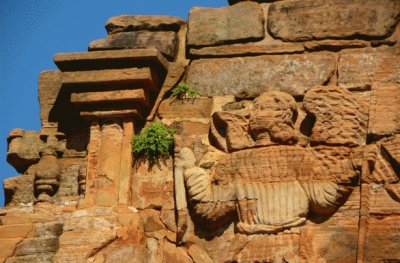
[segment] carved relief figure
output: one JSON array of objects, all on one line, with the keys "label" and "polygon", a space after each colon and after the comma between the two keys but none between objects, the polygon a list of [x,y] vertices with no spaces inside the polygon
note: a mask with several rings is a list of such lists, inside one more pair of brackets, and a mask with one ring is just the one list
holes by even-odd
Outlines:
[{"label": "carved relief figure", "polygon": [[[294,145],[297,141],[297,136],[293,127],[297,117],[297,107],[294,98],[284,92],[266,92],[254,100],[249,117],[248,126],[240,130],[249,132],[254,143],[249,143],[244,149],[233,152],[227,148],[229,153],[218,160],[218,164],[212,170],[207,170],[195,165],[195,159],[190,149],[186,148],[181,149],[177,165],[184,163],[180,169],[192,209],[198,219],[216,227],[233,219],[227,214],[236,212],[238,220],[236,227],[237,231],[248,234],[265,233],[274,233],[303,224],[310,212],[320,215],[328,215],[334,212],[341,204],[343,200],[351,191],[351,187],[340,185],[334,176],[330,175],[316,156],[311,148],[298,147]],[[352,171],[351,176],[357,176],[353,169]]]}]

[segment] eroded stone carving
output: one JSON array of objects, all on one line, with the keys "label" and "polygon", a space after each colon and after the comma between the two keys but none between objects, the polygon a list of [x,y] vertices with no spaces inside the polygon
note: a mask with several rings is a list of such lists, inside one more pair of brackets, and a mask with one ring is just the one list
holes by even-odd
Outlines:
[{"label": "eroded stone carving", "polygon": [[52,201],[51,197],[56,193],[59,187],[60,183],[60,169],[57,158],[56,153],[54,149],[50,147],[45,147],[41,152],[41,158],[39,162],[36,166],[34,188],[35,186],[35,193],[38,202],[50,202]]},{"label": "eroded stone carving", "polygon": [[65,139],[65,134],[57,132],[52,132],[48,133],[44,132],[40,134],[40,138],[43,142],[44,145],[40,152],[41,159],[36,166],[35,169],[34,192],[38,202],[53,202],[52,198],[56,193],[60,185],[61,171],[58,159],[62,154],[65,147],[63,140]]},{"label": "eroded stone carving", "polygon": [[[192,165],[183,172],[188,195],[193,205],[193,209],[196,214],[209,221],[221,222],[230,220],[225,214],[236,210],[239,222],[236,226],[238,231],[246,234],[265,233],[275,233],[285,229],[300,225],[306,221],[307,214],[311,211],[317,214],[326,215],[333,213],[339,206],[345,195],[347,195],[350,189],[340,185],[323,173],[322,167],[318,160],[310,150],[292,146],[273,146],[260,148],[244,150],[227,155],[220,160],[213,175],[202,168]],[[187,152],[191,151],[187,148],[181,150]]]},{"label": "eroded stone carving", "polygon": [[368,115],[368,108],[361,99],[343,87],[325,86],[311,88],[306,94],[304,98],[303,105],[306,112],[316,118],[314,126],[312,130],[311,140],[316,143],[348,145],[364,145],[366,142],[366,135]]},{"label": "eroded stone carving", "polygon": [[[217,147],[229,153],[219,159],[214,169],[206,169],[196,166],[196,160],[192,151],[188,148],[181,149],[177,156],[175,175],[176,185],[176,189],[186,188],[187,195],[197,221],[206,222],[208,226],[217,228],[235,218],[232,214],[237,213],[236,231],[247,234],[273,233],[304,224],[310,211],[319,215],[329,215],[335,212],[352,190],[351,182],[357,175],[353,168],[350,157],[350,150],[339,150],[323,147],[317,149],[295,146],[297,136],[294,127],[298,112],[297,105],[293,97],[286,93],[273,91],[264,93],[254,100],[251,106],[227,112],[216,112],[213,116],[214,126],[211,130],[211,135],[217,143]],[[181,197],[177,201],[178,211],[182,209],[187,203]],[[222,124],[222,131],[218,129],[218,124]]]},{"label": "eroded stone carving", "polygon": [[297,137],[294,131],[293,126],[297,116],[297,106],[293,97],[288,94],[283,92],[274,91],[272,92],[267,92],[262,94],[254,100],[252,115],[250,119],[250,131],[253,137],[256,141],[256,146],[265,146],[273,144],[292,144],[297,141]]}]

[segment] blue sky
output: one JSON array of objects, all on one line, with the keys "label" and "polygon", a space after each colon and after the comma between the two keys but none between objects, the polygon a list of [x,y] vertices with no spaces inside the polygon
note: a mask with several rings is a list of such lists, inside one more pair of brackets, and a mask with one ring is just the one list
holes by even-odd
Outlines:
[{"label": "blue sky", "polygon": [[4,204],[3,183],[4,178],[19,175],[6,161],[7,144],[6,136],[14,128],[22,128],[26,130],[40,130],[40,125],[37,83],[40,71],[56,69],[52,59],[54,54],[64,52],[87,51],[88,44],[93,40],[105,37],[106,33],[104,25],[109,17],[124,14],[172,15],[187,19],[190,8],[195,6],[216,7],[227,6],[227,0],[110,0],[106,1],[102,0],[0,0],[0,112],[1,116],[0,125],[0,207]]}]

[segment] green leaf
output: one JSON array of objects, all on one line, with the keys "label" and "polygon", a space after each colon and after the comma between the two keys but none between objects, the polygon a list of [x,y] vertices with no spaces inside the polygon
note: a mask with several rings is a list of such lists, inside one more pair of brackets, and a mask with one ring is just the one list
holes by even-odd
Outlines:
[{"label": "green leaf", "polygon": [[173,144],[173,136],[176,130],[166,128],[163,124],[156,122],[146,127],[137,135],[133,138],[132,143],[132,150],[134,155],[138,157],[143,156],[153,161],[159,157],[162,156],[168,157],[170,149]]}]

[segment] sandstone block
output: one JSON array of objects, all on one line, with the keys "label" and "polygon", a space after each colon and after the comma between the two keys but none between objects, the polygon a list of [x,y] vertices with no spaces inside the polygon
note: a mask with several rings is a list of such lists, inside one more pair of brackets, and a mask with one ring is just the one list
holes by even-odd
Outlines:
[{"label": "sandstone block", "polygon": [[172,167],[172,159],[160,160],[157,165],[150,165],[148,161],[142,159],[140,160],[136,160],[133,169],[131,189],[132,195],[132,205],[138,209],[155,208],[172,208],[174,200],[173,178]]},{"label": "sandstone block", "polygon": [[264,35],[263,24],[263,16],[262,11],[258,4],[249,2],[245,3],[241,3],[231,7],[213,8],[203,8],[195,7],[190,10],[189,17],[187,39],[187,45],[192,46],[209,46],[222,44],[257,40],[262,39]]},{"label": "sandstone block", "polygon": [[162,32],[142,31],[137,31],[133,32],[123,32],[110,35],[106,38],[93,41],[89,44],[89,51],[102,50],[125,49],[136,49],[153,48],[157,48],[163,54],[168,58],[173,59],[176,54],[178,38],[176,33],[171,31]]},{"label": "sandstone block", "polygon": [[155,48],[147,48],[144,49],[109,50],[86,52],[61,53],[54,55],[54,61],[55,63],[61,71],[91,70],[103,69],[120,68],[122,64],[128,67],[134,67],[138,65],[148,66],[153,65],[158,65],[164,68],[168,68],[168,63],[164,56]]},{"label": "sandstone block", "polygon": [[303,105],[307,113],[315,116],[316,120],[312,129],[311,140],[319,143],[336,144],[342,144],[364,145],[366,141],[366,133],[368,117],[368,107],[363,101],[343,87],[324,86],[326,87],[316,87],[309,90],[304,97]]},{"label": "sandstone block", "polygon": [[290,43],[276,40],[276,42],[265,39],[265,40],[257,42],[251,43],[243,43],[233,44],[218,46],[213,46],[198,48],[190,48],[189,52],[191,56],[195,58],[206,57],[218,57],[254,55],[271,54],[296,53],[305,51],[303,45],[296,43]]},{"label": "sandstone block", "polygon": [[356,223],[352,225],[346,225],[326,227],[308,226],[302,228],[300,237],[299,252],[300,259],[299,262],[340,262],[347,263],[356,262],[357,256],[358,234],[358,229]]},{"label": "sandstone block", "polygon": [[41,123],[43,127],[57,127],[57,123],[55,123],[54,117],[51,112],[61,88],[61,71],[45,71],[40,74],[38,88],[40,108],[40,115]]},{"label": "sandstone block", "polygon": [[330,53],[322,52],[317,54],[289,55],[264,56],[216,59],[201,59],[192,61],[189,67],[187,75],[187,83],[197,90],[204,96],[226,95],[229,94],[254,97],[266,91],[276,90],[286,92],[292,95],[304,95],[305,91],[311,87],[325,83],[331,78],[335,70],[336,64],[334,55]]},{"label": "sandstone block", "polygon": [[[296,53],[303,52],[304,48],[302,43],[285,42],[279,39],[274,39],[269,33],[265,24],[263,28],[265,37],[259,41],[246,43],[226,44],[218,46],[209,46],[198,48],[190,48],[189,52],[192,57],[213,57],[243,55],[256,55],[267,54]],[[270,4],[260,4],[263,12],[264,20],[267,21],[268,19],[268,11]]]},{"label": "sandstone block", "polygon": [[400,229],[398,223],[398,221],[400,218],[397,214],[385,217],[369,217],[367,222],[368,226],[365,234],[366,238],[364,246],[364,254],[362,258],[363,262],[394,262],[399,261],[400,257],[400,251],[396,248],[398,248],[398,241],[400,238]]},{"label": "sandstone block", "polygon": [[368,133],[376,135],[387,135],[396,133],[400,133],[400,84],[380,83],[374,83],[372,86],[371,98],[370,107],[370,113],[368,125]]},{"label": "sandstone block", "polygon": [[19,176],[8,178],[4,181],[5,201],[6,204],[14,204],[14,205],[23,203],[24,204],[32,203],[35,200],[33,184],[34,184],[34,176],[30,175],[22,175]]},{"label": "sandstone block", "polygon": [[12,257],[9,258],[4,262],[9,263],[29,263],[33,262],[48,263],[53,263],[54,261],[54,253],[37,253],[39,254],[32,255],[28,255]]},{"label": "sandstone block", "polygon": [[256,238],[251,240],[245,245],[243,249],[238,252],[233,258],[238,262],[296,262],[296,258],[298,253],[299,247],[299,236],[295,234],[287,234],[283,235],[269,235],[259,236]]},{"label": "sandstone block", "polygon": [[0,248],[1,246],[0,253],[0,259],[9,257],[13,255],[16,246],[21,240],[21,238],[6,238],[2,236],[1,235],[0,242]]},{"label": "sandstone block", "polygon": [[338,85],[348,87],[362,87],[369,86],[374,82],[400,82],[400,47],[394,47],[375,51],[347,51],[340,54],[338,65]]},{"label": "sandstone block", "polygon": [[208,135],[210,127],[210,125],[199,122],[189,121],[175,121],[170,127],[176,130],[176,134],[182,136],[186,138],[189,136],[195,136]]},{"label": "sandstone block", "polygon": [[307,51],[317,51],[327,49],[336,51],[348,48],[359,48],[366,47],[369,45],[368,41],[355,39],[357,40],[336,40],[326,39],[328,40],[310,41],[306,42],[305,41],[304,46]]},{"label": "sandstone block", "polygon": [[70,86],[77,86],[86,85],[84,86],[93,85],[100,85],[117,84],[115,83],[123,84],[144,83],[153,82],[153,79],[150,68],[127,68],[125,69],[111,69],[95,71],[75,71],[63,72],[62,79],[63,77],[63,85]]},{"label": "sandstone block", "polygon": [[29,232],[33,229],[33,225],[31,224],[17,224],[13,225],[4,225],[6,226],[0,225],[0,237],[3,238],[22,238],[26,237]]},{"label": "sandstone block", "polygon": [[165,263],[192,263],[193,261],[190,256],[186,253],[184,249],[180,247],[176,247],[178,246],[167,241],[165,242],[164,243],[164,255],[163,255]]},{"label": "sandstone block", "polygon": [[325,0],[320,0],[316,1],[310,0],[287,1],[273,3],[269,11],[268,28],[273,36],[288,41],[301,41],[314,39],[358,37],[363,36],[377,38],[390,35],[393,31],[398,21],[398,16],[400,12],[400,3],[395,0],[385,0],[377,2],[373,0],[352,0],[348,1],[338,0],[333,1]]},{"label": "sandstone block", "polygon": [[131,89],[127,90],[105,91],[90,92],[78,93],[71,93],[71,102],[74,104],[90,104],[99,103],[116,102],[114,103],[121,102],[139,102],[145,106],[149,106],[149,98],[148,94],[145,90],[141,89]]},{"label": "sandstone block", "polygon": [[58,250],[59,246],[58,238],[54,237],[49,237],[51,238],[27,238],[23,240],[19,243],[18,244],[15,251],[15,255],[18,256],[28,255],[32,255],[40,253],[48,253],[55,252]]},{"label": "sandstone block", "polygon": [[175,99],[170,98],[163,100],[159,107],[158,113],[161,118],[173,119],[174,118],[209,118],[211,113],[212,105],[212,99],[208,98],[198,98],[185,100]]},{"label": "sandstone block", "polygon": [[142,30],[157,31],[171,31],[178,32],[181,26],[185,24],[185,21],[180,18],[171,16],[164,16],[134,15],[122,15],[118,16],[112,17],[107,21],[105,27],[107,30],[108,34],[113,34],[121,32],[136,31]]}]

